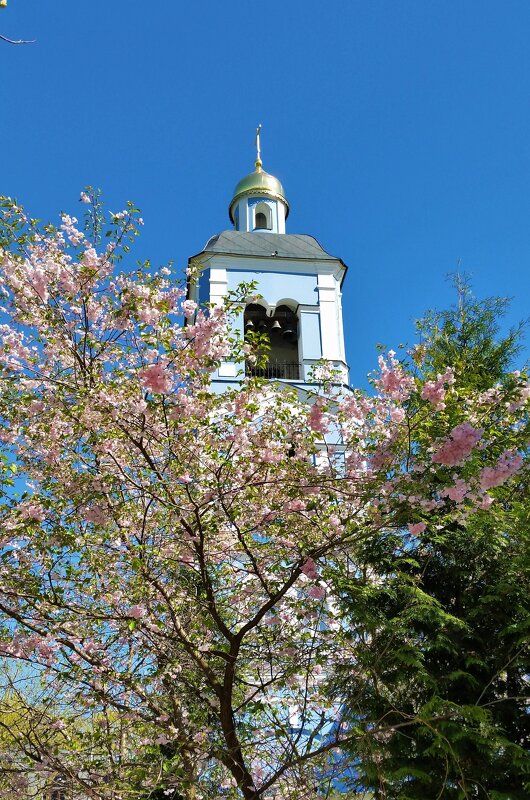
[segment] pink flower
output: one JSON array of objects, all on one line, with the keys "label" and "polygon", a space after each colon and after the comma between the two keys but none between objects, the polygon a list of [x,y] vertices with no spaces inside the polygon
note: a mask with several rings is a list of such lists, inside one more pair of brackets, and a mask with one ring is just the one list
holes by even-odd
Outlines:
[{"label": "pink flower", "polygon": [[145,617],[147,613],[145,606],[141,605],[134,605],[127,610],[127,616],[135,619],[139,619]]},{"label": "pink flower", "polygon": [[108,520],[107,514],[105,513],[104,509],[97,505],[90,508],[85,511],[84,517],[86,521],[101,525],[105,524]]},{"label": "pink flower", "polygon": [[418,535],[424,532],[427,527],[426,523],[422,522],[411,524],[408,525],[409,534],[413,536]]},{"label": "pink flower", "polygon": [[485,494],[482,499],[478,506],[480,509],[485,510],[489,509],[493,502],[493,498],[489,495]]},{"label": "pink flower", "polygon": [[281,454],[272,450],[268,449],[269,450],[263,450],[260,455],[261,459],[264,463],[269,463],[274,464],[279,463],[282,459]]},{"label": "pink flower", "polygon": [[300,499],[291,500],[284,504],[284,512],[295,511],[302,511],[306,510],[306,503]]},{"label": "pink flower", "polygon": [[165,394],[169,392],[172,384],[170,376],[161,364],[151,364],[138,372],[139,376],[145,389],[153,392]]},{"label": "pink flower", "polygon": [[322,406],[322,400],[318,397],[311,407],[309,414],[309,427],[315,432],[324,435],[328,429],[328,424],[325,418]]},{"label": "pink flower", "polygon": [[43,639],[36,643],[36,650],[41,657],[49,662],[55,655],[56,643],[47,639]]},{"label": "pink flower", "polygon": [[192,318],[197,308],[197,304],[193,301],[188,299],[182,303],[182,310],[186,318],[188,319]]},{"label": "pink flower", "polygon": [[23,519],[38,521],[43,521],[45,518],[45,513],[43,507],[38,503],[34,502],[22,507],[21,510],[21,515]]},{"label": "pink flower", "polygon": [[94,247],[88,245],[85,250],[83,254],[83,261],[85,265],[91,268],[96,269],[98,268],[100,262],[96,251]]},{"label": "pink flower", "polygon": [[301,570],[303,574],[307,576],[311,580],[318,578],[317,566],[313,559],[307,558],[303,565]]},{"label": "pink flower", "polygon": [[521,455],[516,453],[512,450],[506,450],[500,457],[497,463],[494,467],[489,467],[482,469],[479,478],[481,489],[486,490],[501,485],[506,481],[520,469],[523,463],[523,459]]},{"label": "pink flower", "polygon": [[454,374],[451,368],[447,368],[443,375],[438,374],[436,381],[427,381],[424,386],[421,395],[422,399],[428,400],[436,411],[445,409],[445,405],[444,401],[445,397],[445,383],[452,384],[455,382]]},{"label": "pink flower", "polygon": [[155,308],[145,305],[143,305],[138,309],[137,314],[137,318],[142,322],[147,325],[155,325],[159,322],[161,314],[159,310]]},{"label": "pink flower", "polygon": [[459,425],[454,428],[438,450],[433,453],[432,462],[450,466],[454,466],[466,460],[470,455],[473,449],[482,436],[483,430],[474,428],[467,422]]},{"label": "pink flower", "polygon": [[30,277],[33,287],[40,298],[43,302],[47,301],[49,296],[48,289],[48,281],[47,277],[44,272],[40,269],[36,269]]},{"label": "pink flower", "polygon": [[470,490],[470,486],[462,479],[457,479],[452,487],[447,487],[439,493],[443,496],[446,496],[453,501],[460,504],[463,501]]},{"label": "pink flower", "polygon": [[393,422],[398,424],[402,422],[406,415],[404,409],[394,406],[390,410],[390,417]]},{"label": "pink flower", "polygon": [[308,596],[314,599],[318,599],[319,600],[324,598],[326,594],[325,588],[318,586],[312,586],[308,592]]},{"label": "pink flower", "polygon": [[414,379],[404,371],[395,356],[394,351],[389,351],[389,363],[382,355],[378,359],[381,375],[377,383],[379,390],[393,399],[403,401],[407,399],[414,388]]}]

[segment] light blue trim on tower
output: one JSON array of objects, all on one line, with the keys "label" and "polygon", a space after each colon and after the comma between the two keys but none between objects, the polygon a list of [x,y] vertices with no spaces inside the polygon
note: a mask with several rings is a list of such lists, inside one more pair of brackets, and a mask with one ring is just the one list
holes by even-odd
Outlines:
[{"label": "light blue trim on tower", "polygon": [[266,272],[262,270],[235,269],[227,270],[228,290],[234,290],[240,283],[253,281],[257,283],[257,292],[263,296],[270,305],[275,305],[282,299],[293,299],[297,305],[304,304],[318,304],[316,275],[285,272]]}]

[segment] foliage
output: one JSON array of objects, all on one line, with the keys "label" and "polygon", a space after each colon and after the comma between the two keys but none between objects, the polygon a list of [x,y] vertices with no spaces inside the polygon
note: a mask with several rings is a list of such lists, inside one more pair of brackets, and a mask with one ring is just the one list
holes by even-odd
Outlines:
[{"label": "foliage", "polygon": [[[381,589],[359,579],[357,574],[338,581],[346,614],[360,620],[366,647],[361,663],[365,670],[373,670],[373,680],[366,684],[357,649],[355,661],[344,667],[340,684],[355,719],[415,719],[415,724],[371,744],[361,757],[359,767],[364,785],[373,787],[377,797],[394,798],[523,798],[528,796],[530,767],[530,719],[528,713],[528,675],[530,671],[530,653],[528,644],[530,539],[529,534],[530,510],[527,480],[521,475],[517,481],[494,488],[495,504],[471,516],[458,511],[467,501],[462,489],[454,493],[455,515],[430,515],[429,528],[402,553],[386,540],[379,551],[367,547],[365,569],[381,571],[382,553],[388,562]],[[457,418],[479,390],[482,401],[495,406],[505,389],[521,377],[508,371],[519,345],[518,329],[501,338],[499,325],[507,302],[496,298],[477,303],[465,282],[457,280],[458,306],[450,311],[427,315],[418,326],[426,344],[419,360],[424,379],[435,379],[434,371],[452,367],[458,386],[428,426],[438,435],[441,416]],[[498,429],[499,418],[492,417],[493,431]],[[518,402],[529,395],[525,390]]]},{"label": "foliage", "polygon": [[520,354],[522,347],[522,335],[526,324],[525,320],[511,329],[505,334],[501,334],[501,324],[509,307],[510,298],[492,297],[477,301],[473,296],[468,278],[456,274],[453,279],[457,297],[457,305],[447,310],[428,312],[418,323],[418,331],[425,344],[424,372],[435,373],[442,371],[449,365],[464,378],[469,386],[484,391],[507,378],[515,357]]},{"label": "foliage", "polygon": [[[52,709],[61,734],[31,738],[25,726],[13,727],[10,747],[21,764],[47,778],[60,773],[78,796],[94,799],[303,798],[325,797],[354,781],[361,757],[372,752],[377,766],[382,744],[419,727],[437,732],[457,718],[447,701],[411,705],[406,679],[422,680],[422,624],[441,629],[435,645],[450,652],[452,631],[464,631],[464,623],[424,591],[417,565],[424,550],[437,551],[446,541],[443,531],[465,529],[523,481],[527,384],[515,374],[492,394],[477,391],[449,369],[432,379],[399,362],[393,353],[380,357],[374,396],[338,388],[324,364],[311,393],[245,376],[245,360],[255,357],[251,345],[232,331],[254,287],[244,286],[221,307],[197,309],[167,268],[118,269],[142,223],[135,208],[105,216],[99,195],[90,188],[80,196],[87,210],[85,229],[65,214],[58,229],[29,220],[14,202],[3,200],[0,230],[3,306],[0,334],[0,438],[5,450],[0,561],[0,647],[9,692],[10,664],[23,664],[26,687],[16,684],[27,708]],[[210,386],[211,374],[228,358],[240,366],[240,388],[217,395]],[[23,790],[11,784],[12,797],[23,798]],[[393,605],[396,634],[387,623]],[[350,592],[346,616],[339,606]]]}]

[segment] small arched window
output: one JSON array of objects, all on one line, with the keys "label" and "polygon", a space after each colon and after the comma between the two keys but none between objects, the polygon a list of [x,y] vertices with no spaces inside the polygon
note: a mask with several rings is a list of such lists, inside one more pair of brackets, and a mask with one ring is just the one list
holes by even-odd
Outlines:
[{"label": "small arched window", "polygon": [[254,225],[254,230],[272,230],[272,214],[270,206],[267,203],[261,202],[255,206]]}]

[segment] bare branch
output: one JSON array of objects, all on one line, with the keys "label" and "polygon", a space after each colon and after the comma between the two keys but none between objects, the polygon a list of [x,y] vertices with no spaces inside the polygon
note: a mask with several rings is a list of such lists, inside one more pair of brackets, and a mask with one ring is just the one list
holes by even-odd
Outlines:
[{"label": "bare branch", "polygon": [[8,43],[17,45],[22,44],[27,44],[34,43],[37,41],[35,40],[13,40],[6,37],[2,35],[0,35],[0,40],[4,41]]}]

